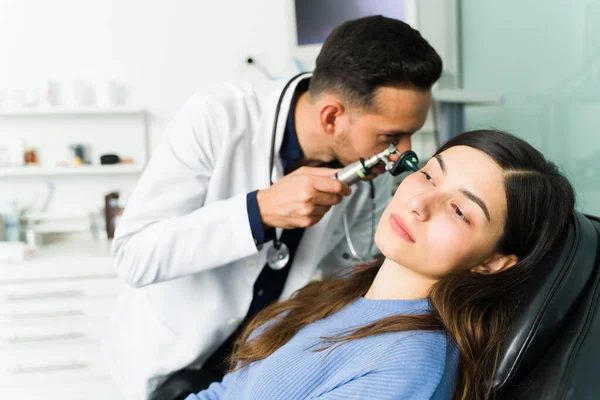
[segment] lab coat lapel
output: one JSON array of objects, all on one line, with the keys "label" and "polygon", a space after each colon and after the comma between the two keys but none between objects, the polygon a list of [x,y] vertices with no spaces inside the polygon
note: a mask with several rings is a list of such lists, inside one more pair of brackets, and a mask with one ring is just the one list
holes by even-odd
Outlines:
[{"label": "lab coat lapel", "polygon": [[[271,155],[271,148],[273,137],[273,128],[275,121],[275,114],[278,102],[284,88],[288,82],[287,81],[280,84],[268,95],[264,112],[261,119],[260,135],[256,135],[261,139],[254,141],[254,145],[258,152],[263,155],[268,169]],[[280,109],[277,115],[277,119],[274,146],[274,167],[271,176],[272,181],[276,182],[284,176],[284,173],[279,154],[280,149],[283,141],[290,105],[295,89],[300,81],[313,75],[310,72],[296,77],[290,84],[283,95],[281,103]],[[266,177],[270,176],[267,173]]]},{"label": "lab coat lapel", "polygon": [[316,270],[320,262],[326,254],[333,246],[327,233],[335,230],[336,226],[340,225],[343,212],[348,207],[348,201],[345,201],[335,206],[315,225],[306,229],[296,253],[294,262],[291,268],[282,294],[282,298],[287,298],[295,291],[313,279]]},{"label": "lab coat lapel", "polygon": [[[268,180],[271,154],[271,148],[273,137],[273,129],[277,104],[284,88],[289,81],[279,83],[273,91],[268,95],[265,105],[265,111],[261,118],[260,134],[256,136],[261,140],[254,139],[253,144],[258,154],[262,154],[261,160],[265,161],[260,163],[265,168],[265,173],[260,175],[265,177],[264,183],[261,176],[261,181],[262,187],[269,187],[270,183]],[[271,172],[271,178],[273,182],[276,182],[284,176],[284,172],[279,153],[284,137],[285,130],[291,102],[295,89],[300,81],[313,75],[310,73],[306,73],[298,76],[291,82],[283,95],[279,112],[278,111],[274,147],[274,166]],[[278,237],[282,235],[282,230],[277,227],[276,232]]]}]

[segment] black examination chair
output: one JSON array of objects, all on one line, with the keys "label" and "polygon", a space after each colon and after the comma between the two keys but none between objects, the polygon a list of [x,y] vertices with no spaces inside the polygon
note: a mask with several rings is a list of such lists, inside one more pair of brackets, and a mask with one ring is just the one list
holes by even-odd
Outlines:
[{"label": "black examination chair", "polygon": [[[600,219],[575,212],[571,223],[563,238],[548,254],[543,263],[524,284],[525,298],[518,310],[514,323],[501,356],[493,387],[500,400],[600,400]],[[186,386],[186,381],[172,381],[173,388],[165,388],[171,393],[180,393]],[[163,400],[174,400],[177,395]]]},{"label": "black examination chair", "polygon": [[600,219],[575,212],[574,217],[564,237],[547,256],[542,268],[538,268],[525,284],[526,297],[518,311],[513,327],[501,356],[494,384],[500,400],[535,400],[599,400],[600,394]]}]

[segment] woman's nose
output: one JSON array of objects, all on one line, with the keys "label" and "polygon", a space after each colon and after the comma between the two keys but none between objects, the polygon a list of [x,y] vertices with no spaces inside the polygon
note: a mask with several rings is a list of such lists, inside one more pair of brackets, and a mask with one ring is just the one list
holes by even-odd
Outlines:
[{"label": "woman's nose", "polygon": [[443,202],[439,193],[435,193],[433,190],[428,190],[421,193],[415,195],[410,198],[408,202],[408,205],[411,212],[417,219],[421,221],[425,221],[429,219],[435,210],[437,206]]}]

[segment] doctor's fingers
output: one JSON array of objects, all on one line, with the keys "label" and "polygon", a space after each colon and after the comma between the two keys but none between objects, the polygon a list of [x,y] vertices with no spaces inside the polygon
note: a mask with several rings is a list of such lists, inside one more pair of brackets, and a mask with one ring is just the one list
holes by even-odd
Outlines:
[{"label": "doctor's fingers", "polygon": [[317,189],[311,198],[312,204],[322,206],[330,206],[335,205],[341,202],[343,198],[343,196],[339,194],[319,191]]},{"label": "doctor's fingers", "polygon": [[328,212],[331,208],[331,206],[322,206],[316,205],[313,210],[310,216],[315,217],[319,217],[319,219]]},{"label": "doctor's fingers", "polygon": [[314,206],[310,207],[306,207],[296,211],[294,217],[292,217],[298,227],[308,227],[313,225],[319,222],[323,217],[331,208],[330,206]]},{"label": "doctor's fingers", "polygon": [[342,182],[336,179],[332,179],[331,177],[316,176],[312,176],[313,187],[318,191],[323,192],[333,193],[341,195],[346,196],[350,195],[352,191],[349,186]]}]

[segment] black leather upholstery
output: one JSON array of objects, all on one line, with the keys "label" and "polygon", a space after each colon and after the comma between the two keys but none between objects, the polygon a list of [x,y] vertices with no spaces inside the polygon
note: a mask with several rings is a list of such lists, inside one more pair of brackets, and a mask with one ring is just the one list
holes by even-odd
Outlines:
[{"label": "black leather upholstery", "polygon": [[600,220],[575,212],[574,217],[563,239],[552,250],[540,267],[536,269],[526,283],[526,297],[518,311],[518,315],[501,356],[494,384],[500,399],[600,399],[600,379],[593,376],[600,368],[600,313],[598,306],[600,291]]}]

